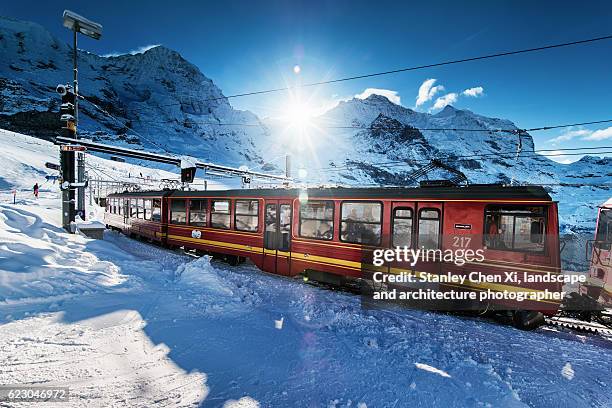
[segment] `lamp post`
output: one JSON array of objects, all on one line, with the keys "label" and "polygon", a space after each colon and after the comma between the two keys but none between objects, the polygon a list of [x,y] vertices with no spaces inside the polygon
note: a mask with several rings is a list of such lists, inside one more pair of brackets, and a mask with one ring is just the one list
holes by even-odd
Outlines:
[{"label": "lamp post", "polygon": [[[102,32],[102,25],[94,22],[69,10],[65,10],[63,14],[63,26],[73,31],[73,88],[75,96],[74,111],[75,126],[74,137],[78,139],[78,134],[75,127],[78,126],[78,110],[79,98],[78,77],[77,46],[77,32],[97,40],[101,38]],[[77,181],[79,185],[83,185],[85,176],[85,154],[80,151],[77,155]],[[83,219],[85,216],[85,187],[77,187],[77,211],[81,213]]]}]

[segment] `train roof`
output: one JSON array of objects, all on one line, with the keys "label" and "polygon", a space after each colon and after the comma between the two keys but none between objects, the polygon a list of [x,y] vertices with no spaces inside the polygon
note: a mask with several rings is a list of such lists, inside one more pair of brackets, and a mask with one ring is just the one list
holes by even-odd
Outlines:
[{"label": "train roof", "polygon": [[172,193],[175,190],[153,190],[149,191],[144,191],[130,192],[126,191],[121,193],[116,193],[108,194],[108,197],[118,196],[151,197],[159,197],[166,196]]},{"label": "train roof", "polygon": [[[412,198],[419,199],[496,199],[505,200],[522,199],[544,201],[552,201],[551,197],[542,186],[513,186],[491,185],[471,185],[460,187],[397,187],[369,188],[350,187],[310,188],[306,189],[307,195],[311,197],[326,198],[401,198],[408,199]],[[191,191],[171,190],[113,194],[118,196],[123,195],[142,197],[168,196],[177,198],[190,197],[298,197],[304,190],[295,188],[279,189],[247,189],[225,190]]]}]

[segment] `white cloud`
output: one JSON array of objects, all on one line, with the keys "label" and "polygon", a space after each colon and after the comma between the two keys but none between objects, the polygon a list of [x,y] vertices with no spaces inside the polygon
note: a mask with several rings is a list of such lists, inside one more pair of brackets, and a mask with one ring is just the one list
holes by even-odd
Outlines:
[{"label": "white cloud", "polygon": [[373,94],[380,95],[385,97],[390,100],[393,104],[401,105],[400,101],[400,97],[397,91],[390,90],[384,89],[371,88],[367,88],[360,94],[356,94],[354,98],[365,99]]},{"label": "white cloud", "polygon": [[456,93],[449,93],[441,97],[437,98],[433,106],[430,110],[438,110],[443,108],[448,105],[455,104],[458,98],[458,94]]},{"label": "white cloud", "polygon": [[106,54],[102,55],[102,57],[115,57],[123,55],[128,55],[126,54],[134,55],[143,53],[153,48],[160,46],[162,44],[150,44],[152,45],[148,45],[142,46],[124,53],[117,52],[113,52]]},{"label": "white cloud", "polygon": [[592,131],[584,129],[579,129],[581,130],[569,130],[562,134],[552,139],[548,140],[548,142],[554,143],[553,144],[571,140],[577,137],[591,135]]},{"label": "white cloud", "polygon": [[477,97],[482,96],[484,92],[484,88],[480,86],[476,87],[470,88],[463,90],[462,95],[470,97]]},{"label": "white cloud", "polygon": [[612,139],[612,127],[608,127],[608,128],[595,131],[591,134],[588,136],[582,138],[582,140],[597,141],[605,140],[608,139]]},{"label": "white cloud", "polygon": [[433,86],[437,80],[432,78],[433,79],[428,79],[423,82],[419,88],[418,95],[416,99],[415,107],[418,107],[431,100],[432,100],[435,95],[439,92],[443,91],[445,88],[441,85]]}]

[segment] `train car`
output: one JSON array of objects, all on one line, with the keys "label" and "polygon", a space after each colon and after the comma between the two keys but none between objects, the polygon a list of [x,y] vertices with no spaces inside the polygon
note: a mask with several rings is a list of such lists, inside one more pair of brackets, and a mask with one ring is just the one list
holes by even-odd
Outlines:
[{"label": "train car", "polygon": [[171,193],[168,189],[164,191],[130,192],[107,195],[106,206],[104,220],[107,228],[119,230],[127,235],[138,237],[165,244],[168,223],[165,197]]},{"label": "train car", "polygon": [[[481,250],[484,255],[481,261],[461,265],[451,262],[420,260],[410,265],[390,262],[381,268],[388,274],[398,274],[409,268],[415,274],[460,275],[475,271],[485,276],[504,277],[506,273],[519,272],[532,276],[559,275],[560,268],[557,205],[542,187],[508,187],[493,185],[479,185],[464,187],[378,188],[261,189],[217,191],[173,191],[162,196],[159,192],[112,195],[113,199],[133,200],[149,193],[162,199],[162,219],[157,231],[165,232],[163,243],[205,253],[223,254],[233,264],[248,258],[263,271],[286,276],[302,275],[309,278],[338,284],[367,279],[373,270],[368,259],[375,250],[403,247],[436,250]],[[471,291],[560,291],[560,282],[527,282],[503,283],[501,278],[494,282],[458,284],[440,284],[438,288]],[[500,300],[491,307],[534,311],[537,315],[524,315],[519,325],[525,327],[543,322],[542,313],[551,315],[557,312],[560,300],[514,302],[510,300]],[[117,228],[140,235],[134,228],[134,220],[124,220]],[[152,223],[144,217],[142,224]]]},{"label": "train car", "polygon": [[598,217],[595,238],[592,242],[591,259],[589,273],[587,280],[581,287],[581,294],[596,302],[601,306],[607,308],[612,308],[612,198],[599,207]]}]

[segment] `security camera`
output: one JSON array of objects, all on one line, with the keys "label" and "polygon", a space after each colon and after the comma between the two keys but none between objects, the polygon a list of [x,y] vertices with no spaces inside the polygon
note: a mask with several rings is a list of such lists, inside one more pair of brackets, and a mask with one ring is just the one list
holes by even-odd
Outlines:
[{"label": "security camera", "polygon": [[66,95],[67,91],[67,89],[66,85],[60,84],[58,84],[56,88],[57,93],[58,93],[62,96]]}]

